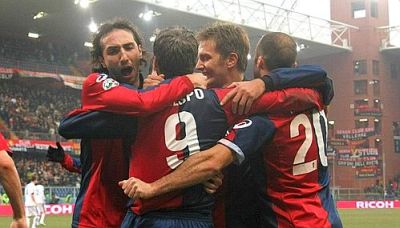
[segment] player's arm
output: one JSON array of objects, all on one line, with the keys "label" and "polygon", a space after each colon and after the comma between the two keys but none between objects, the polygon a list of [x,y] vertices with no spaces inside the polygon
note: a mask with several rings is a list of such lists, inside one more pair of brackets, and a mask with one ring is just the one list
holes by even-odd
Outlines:
[{"label": "player's arm", "polygon": [[205,77],[198,74],[193,74],[185,76],[181,76],[171,80],[167,83],[163,83],[151,90],[141,92],[121,86],[120,86],[118,82],[104,74],[92,74],[84,81],[82,92],[82,108],[85,110],[99,110],[131,115],[147,115],[161,110],[175,101],[182,98],[196,87],[203,87],[206,83]]},{"label": "player's arm", "polygon": [[[315,65],[302,65],[295,68],[279,68],[272,71],[260,78],[245,82],[235,82],[229,87],[236,87],[220,102],[223,104],[227,103],[231,98],[233,103],[232,108],[234,113],[240,113],[238,114],[248,113],[253,101],[265,92],[278,90],[288,88],[300,87],[307,88],[320,88],[327,80],[326,72],[320,67]],[[327,91],[321,90],[322,94]]]},{"label": "player's arm", "polygon": [[12,224],[16,227],[26,227],[26,221],[25,216],[24,203],[22,197],[22,189],[19,177],[14,163],[12,159],[5,150],[0,150],[0,181],[4,189],[10,200],[10,203],[13,210],[13,220]]},{"label": "player's arm", "polygon": [[[136,178],[132,177],[127,180],[119,182],[125,194],[130,197],[146,199],[201,183],[206,181],[220,173],[222,169],[234,161],[240,163],[245,159],[245,155],[239,147],[227,139],[221,139],[218,144],[211,148],[195,154],[191,156],[179,166],[176,170],[154,182],[149,184],[142,181]],[[255,144],[251,145],[258,147],[266,140],[272,137],[275,130],[273,126],[272,122],[261,116],[254,116],[245,121],[243,126],[242,122],[236,130],[242,130],[248,128],[253,129],[247,135],[248,139],[243,144],[250,142]]]},{"label": "player's arm", "polygon": [[118,138],[135,134],[137,127],[136,122],[136,118],[129,116],[112,113],[108,112],[98,111],[87,111],[80,109],[76,109],[67,115],[61,122],[58,131],[60,135],[67,139],[97,138]]},{"label": "player's arm", "polygon": [[70,155],[71,154],[66,153],[59,142],[56,143],[57,147],[57,148],[50,146],[49,147],[46,155],[49,161],[60,163],[62,167],[71,172],[80,173],[81,173],[81,163],[79,158],[75,158]]},{"label": "player's arm", "polygon": [[313,89],[301,88],[287,88],[289,89],[280,90],[267,93],[263,94],[260,98],[255,101],[250,110],[250,114],[257,113],[265,113],[272,114],[287,115],[304,111],[313,108],[321,109],[324,105],[320,95],[317,91]]}]

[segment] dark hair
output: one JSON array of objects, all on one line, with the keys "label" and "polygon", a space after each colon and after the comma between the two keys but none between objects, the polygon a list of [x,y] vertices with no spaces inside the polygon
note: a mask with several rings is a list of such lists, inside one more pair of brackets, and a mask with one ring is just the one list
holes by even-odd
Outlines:
[{"label": "dark hair", "polygon": [[92,71],[102,73],[108,73],[108,70],[102,66],[101,61],[100,61],[102,56],[103,48],[101,43],[101,39],[115,29],[120,29],[128,31],[132,33],[135,41],[137,44],[142,46],[142,39],[137,30],[135,26],[126,19],[117,18],[112,21],[105,22],[99,27],[98,32],[94,35],[92,43],[93,47],[91,51],[92,63],[93,64]]},{"label": "dark hair", "polygon": [[154,55],[156,58],[157,66],[160,73],[164,74],[167,79],[176,76],[192,73],[195,67],[197,59],[198,47],[197,41],[193,32],[183,27],[174,27],[165,29],[159,32],[154,42],[153,49]]},{"label": "dark hair", "polygon": [[244,29],[237,25],[229,23],[216,22],[200,31],[197,36],[198,41],[213,40],[216,45],[216,49],[222,56],[222,57],[226,58],[232,53],[236,53],[238,56],[238,68],[241,72],[245,72],[247,65],[247,56],[249,52],[249,47],[250,45],[248,36]]},{"label": "dark hair", "polygon": [[296,43],[293,38],[288,35],[284,33],[278,32],[273,32],[266,34],[262,37],[257,46],[256,51],[256,57],[263,56],[265,65],[270,71],[277,68],[286,67],[292,67],[296,60],[297,54],[297,47]]}]

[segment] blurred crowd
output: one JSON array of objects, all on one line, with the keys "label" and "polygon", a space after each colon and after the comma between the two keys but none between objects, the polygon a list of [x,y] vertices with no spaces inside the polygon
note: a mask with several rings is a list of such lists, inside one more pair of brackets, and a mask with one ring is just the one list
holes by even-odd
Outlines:
[{"label": "blurred crowd", "polygon": [[66,66],[75,64],[81,59],[89,59],[88,50],[75,50],[74,48],[68,47],[64,44],[56,44],[52,42],[33,39],[24,38],[16,39],[15,37],[11,38],[4,37],[0,37],[0,57],[4,59],[10,60],[27,61],[33,63],[38,63],[56,65],[62,65]]},{"label": "blurred crowd", "polygon": [[368,194],[370,197],[368,198],[375,199],[381,199],[383,195],[384,195],[386,199],[399,199],[400,197],[400,190],[399,186],[400,182],[400,173],[399,173],[392,179],[388,181],[385,189],[383,184],[378,180],[372,185],[364,189],[364,193]]},{"label": "blurred crowd", "polygon": [[46,186],[69,186],[74,187],[79,186],[80,180],[80,174],[70,172],[62,168],[60,164],[52,162],[47,161],[46,154],[42,152],[34,152],[30,153],[24,152],[14,152],[13,159],[16,165],[23,186],[29,183],[30,177],[34,174],[38,175],[39,184]]},{"label": "blurred crowd", "polygon": [[29,133],[47,133],[50,135],[57,133],[59,122],[63,116],[74,108],[79,107],[80,101],[80,91],[78,90],[62,86],[54,87],[48,85],[39,84],[41,79],[36,79],[36,85],[30,85],[17,80],[0,80],[0,116],[5,122],[9,129],[15,132],[21,138],[29,137]]}]

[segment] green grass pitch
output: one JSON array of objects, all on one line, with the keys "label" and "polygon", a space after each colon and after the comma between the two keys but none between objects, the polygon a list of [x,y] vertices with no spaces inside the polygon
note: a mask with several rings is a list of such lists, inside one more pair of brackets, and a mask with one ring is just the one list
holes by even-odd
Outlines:
[{"label": "green grass pitch", "polygon": [[[344,228],[400,228],[400,209],[343,209],[339,211],[340,215],[343,222]],[[71,220],[71,216],[46,216],[45,222],[47,228],[70,228]],[[8,227],[12,217],[0,217],[0,227]]]}]

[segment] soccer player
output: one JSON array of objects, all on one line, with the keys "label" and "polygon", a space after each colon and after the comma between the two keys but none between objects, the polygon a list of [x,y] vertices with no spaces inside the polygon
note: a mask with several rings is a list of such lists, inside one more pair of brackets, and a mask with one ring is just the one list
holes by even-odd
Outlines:
[{"label": "soccer player", "polygon": [[[95,36],[93,42],[92,58],[95,72],[89,75],[84,82],[82,92],[82,108],[69,114],[68,118],[62,121],[58,132],[66,138],[82,138],[80,159],[82,176],[81,187],[77,198],[73,215],[72,227],[119,227],[125,213],[125,207],[128,199],[118,185],[118,181],[128,177],[128,171],[130,147],[136,131],[136,121],[130,117],[112,116],[116,119],[125,118],[127,124],[126,133],[123,137],[117,134],[113,137],[104,137],[104,132],[110,129],[105,129],[86,135],[81,135],[79,127],[71,130],[70,124],[85,121],[87,111],[105,108],[109,108],[117,111],[122,107],[129,110],[130,115],[146,115],[160,110],[190,92],[197,86],[204,86],[205,80],[197,75],[192,75],[179,77],[150,91],[140,93],[136,90],[127,88],[127,84],[139,87],[139,63],[142,53],[142,42],[137,32],[129,22],[118,20],[113,22],[102,24]],[[95,112],[90,115],[99,115],[99,112]]]},{"label": "soccer player", "polygon": [[[207,90],[195,89],[195,91],[166,109],[154,115],[139,119],[139,134],[134,144],[130,167],[130,176],[135,178],[120,182],[127,195],[134,193],[137,178],[147,182],[152,182],[171,172],[189,157],[212,146],[225,134],[227,127],[242,117],[232,116],[230,106],[223,108],[219,105],[220,99],[230,90]],[[121,227],[212,227],[211,210],[213,202],[213,196],[207,194],[201,186],[197,185],[180,191],[167,194],[151,199],[135,198],[132,208],[127,214]],[[193,34],[181,29],[168,29],[158,33],[154,46],[154,60],[157,71],[165,75],[167,79],[174,75],[175,66],[171,61],[186,65],[177,69],[192,69],[197,55],[189,55],[196,52],[197,48],[196,40]],[[315,96],[308,94],[307,89],[289,89],[285,92],[275,92],[264,96],[254,104],[259,110],[287,112],[317,105],[319,96],[313,90]],[[238,54],[230,56],[232,59],[228,60],[226,72],[244,72],[246,62],[242,68],[237,67]],[[224,27],[230,35],[235,34],[230,39],[237,39],[237,36],[245,36],[244,31],[235,26]],[[306,96],[311,95],[312,98],[299,106],[292,104],[288,105],[278,101],[286,99],[301,102],[302,95]],[[217,88],[225,85],[221,81],[215,80],[212,84]],[[200,59],[209,58],[200,54]],[[147,127],[147,123],[152,123],[152,128]],[[236,151],[239,158],[241,151]],[[230,44],[229,38],[225,41]],[[241,53],[246,52],[245,48]]]},{"label": "soccer player", "polygon": [[[72,129],[75,128],[71,126],[73,126],[77,127],[77,122],[80,127],[81,128],[78,127],[79,131],[75,132],[75,134],[79,134],[83,135],[90,136],[91,131],[87,131],[87,129],[91,129],[95,131],[94,135],[96,135],[100,134],[104,132],[117,132],[121,133],[122,132],[124,128],[115,127],[114,130],[111,128],[103,128],[107,130],[101,131],[103,129],[94,130],[96,126],[98,127],[97,123],[100,121],[92,121],[93,125],[89,126],[85,125],[85,122],[72,120],[74,121],[68,121],[68,127],[65,126],[67,122],[63,122],[64,126],[63,129],[65,132],[66,128]],[[324,72],[320,70],[315,70],[314,68],[314,72],[312,69],[309,73],[313,74],[318,74],[324,76]],[[104,109],[108,111],[113,111],[112,108],[98,106],[98,108],[102,110]],[[80,116],[80,117],[84,117],[86,114],[85,118],[91,113],[85,113]],[[275,78],[280,78],[280,77],[279,73],[276,73]],[[66,132],[74,132],[69,130]],[[120,97],[120,99],[125,99],[122,97]],[[127,123],[126,121],[125,126],[126,128]],[[193,69],[193,66],[190,68]],[[106,125],[109,126],[113,126],[111,125]],[[195,56],[194,54],[194,58],[195,60]],[[280,81],[282,80],[277,80]]]},{"label": "soccer player", "polygon": [[[263,121],[259,119],[249,119],[242,124],[236,126],[226,138],[239,148],[247,159],[239,166],[232,166],[224,180],[227,184],[223,213],[226,218],[226,224],[218,224],[217,227],[268,227],[342,227],[342,225],[329,189],[329,180],[325,150],[326,146],[326,117],[322,106],[299,112],[280,115],[271,114]],[[143,195],[165,189],[175,188],[190,178],[197,177],[199,182],[210,177],[210,174],[200,177],[213,167],[222,167],[235,159],[231,152],[227,147],[220,145],[218,152],[210,150],[194,155],[182,164],[174,173],[147,186]],[[294,64],[296,56],[296,45],[292,38],[282,33],[268,33],[261,39],[256,49],[255,70],[257,78],[279,67],[289,67]]]},{"label": "soccer player", "polygon": [[26,219],[28,227],[30,227],[30,222],[31,218],[32,220],[32,225],[31,227],[34,228],[36,227],[37,221],[39,219],[38,215],[37,206],[37,201],[35,195],[35,186],[37,182],[37,177],[36,175],[32,175],[30,179],[30,181],[25,187],[24,191],[25,201]]},{"label": "soccer player", "polygon": [[36,225],[39,226],[45,226],[46,224],[44,223],[45,215],[45,200],[46,200],[44,192],[44,186],[40,184],[36,184],[35,187],[35,199],[37,204],[38,218],[36,221],[37,222]]},{"label": "soccer player", "polygon": [[[248,218],[241,216],[242,211],[237,208],[244,202],[240,196],[251,193],[259,215],[259,227],[343,227],[329,188],[329,181],[328,164],[326,155],[327,121],[323,107],[318,109],[313,109],[287,116],[271,115],[267,116],[273,129],[264,129],[270,133],[262,133],[263,137],[257,137],[257,130],[250,128],[235,129],[227,138],[240,147],[246,157],[249,157],[248,162],[238,167],[232,167],[229,178],[228,191],[230,200],[226,208],[229,212],[227,227],[231,227],[235,224],[246,224]],[[282,33],[268,33],[262,37],[257,46],[255,61],[258,70],[255,72],[257,77],[261,76],[279,67],[289,67],[294,65],[296,57],[296,44],[290,36]],[[265,141],[265,145],[255,146],[258,141]]]},{"label": "soccer player", "polygon": [[12,152],[9,147],[6,140],[0,132],[0,182],[9,198],[13,212],[13,219],[10,226],[12,228],[27,228],[25,213],[24,208],[24,203],[22,197],[22,189],[20,179],[14,163],[10,155]]}]

